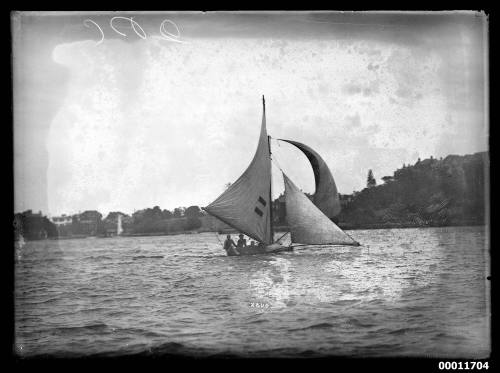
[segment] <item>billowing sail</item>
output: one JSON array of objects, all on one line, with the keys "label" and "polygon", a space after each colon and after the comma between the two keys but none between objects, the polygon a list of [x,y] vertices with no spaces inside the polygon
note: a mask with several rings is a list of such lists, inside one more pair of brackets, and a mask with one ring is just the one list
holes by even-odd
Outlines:
[{"label": "billowing sail", "polygon": [[270,208],[271,168],[271,163],[268,137],[266,128],[265,109],[264,105],[260,136],[257,150],[252,161],[246,171],[223,193],[213,202],[203,209],[206,211],[241,232],[263,243],[268,244],[272,243]]},{"label": "billowing sail", "polygon": [[311,245],[325,245],[329,244],[338,245],[351,245],[358,246],[359,244],[345,233],[313,204],[305,194],[301,192],[287,176],[283,173],[285,184],[285,193],[287,217],[293,243],[297,243]]},{"label": "billowing sail", "polygon": [[307,157],[313,169],[316,189],[313,200],[314,203],[327,217],[332,218],[336,217],[341,211],[341,207],[335,182],[331,173],[325,161],[321,158],[319,154],[306,145],[299,142],[289,140],[279,139],[293,145],[300,149]]}]

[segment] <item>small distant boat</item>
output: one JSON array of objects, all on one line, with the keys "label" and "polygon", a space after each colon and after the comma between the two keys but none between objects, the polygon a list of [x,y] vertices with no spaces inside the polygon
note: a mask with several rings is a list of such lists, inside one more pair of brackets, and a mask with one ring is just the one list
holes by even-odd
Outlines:
[{"label": "small distant boat", "polygon": [[123,233],[122,222],[122,215],[120,214],[118,214],[117,223],[117,233],[116,231],[117,236],[119,236]]},{"label": "small distant boat", "polygon": [[359,246],[360,244],[339,228],[331,219],[340,213],[340,204],[335,182],[328,167],[319,154],[306,145],[295,141],[283,140],[299,148],[307,157],[312,165],[315,177],[316,189],[313,202],[303,193],[281,169],[285,186],[285,202],[291,238],[291,244],[283,245],[280,240],[274,241],[272,206],[272,183],[270,138],[267,134],[265,108],[265,100],[263,95],[263,112],[261,128],[258,146],[252,161],[244,173],[232,184],[214,201],[203,209],[208,213],[240,232],[245,234],[259,242],[259,246],[248,246],[244,248],[237,248],[241,255],[251,255],[263,253],[272,253],[292,250],[294,246],[313,245],[344,245]]},{"label": "small distant boat", "polygon": [[15,251],[17,260],[21,260],[22,258],[22,250],[24,246],[26,243],[24,237],[20,233],[16,241],[15,242]]},{"label": "small distant boat", "polygon": [[121,214],[117,214],[117,218],[116,229],[112,228],[109,228],[105,230],[106,231],[98,236],[101,238],[108,238],[122,236],[123,232],[122,223],[122,216]]}]

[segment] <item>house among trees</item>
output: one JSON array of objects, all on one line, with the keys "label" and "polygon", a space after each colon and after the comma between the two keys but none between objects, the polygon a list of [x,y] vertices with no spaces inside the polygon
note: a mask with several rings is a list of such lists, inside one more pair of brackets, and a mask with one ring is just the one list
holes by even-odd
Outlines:
[{"label": "house among trees", "polygon": [[34,214],[31,209],[26,211],[21,213],[14,214],[14,226],[16,239],[22,237],[29,240],[36,240],[56,237],[58,236],[56,225],[40,212]]},{"label": "house among trees", "polygon": [[341,208],[345,208],[353,199],[354,198],[353,195],[341,194],[339,192],[339,199],[341,207]]},{"label": "house among trees", "polygon": [[287,224],[286,223],[286,207],[285,198],[284,194],[280,194],[278,198],[274,200],[273,205],[273,217],[274,223],[281,225]]},{"label": "house among trees", "polygon": [[394,181],[394,177],[392,176],[384,176],[380,179],[384,180],[382,181],[387,184],[388,183],[392,181]]},{"label": "house among trees", "polygon": [[69,215],[63,214],[60,216],[55,216],[50,218],[51,221],[57,226],[71,225],[73,221],[73,217]]},{"label": "house among trees", "polygon": [[95,210],[87,210],[82,213],[75,216],[73,220],[73,233],[87,235],[97,235],[99,232],[99,228],[101,224],[102,214]]}]

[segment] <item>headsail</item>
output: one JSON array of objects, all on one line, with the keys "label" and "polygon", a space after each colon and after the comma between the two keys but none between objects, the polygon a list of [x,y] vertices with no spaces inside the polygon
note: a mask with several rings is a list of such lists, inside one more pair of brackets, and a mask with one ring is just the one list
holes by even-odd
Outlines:
[{"label": "headsail", "polygon": [[210,214],[218,218],[227,224],[264,244],[272,244],[270,208],[271,204],[270,198],[271,178],[271,163],[268,137],[266,128],[265,107],[264,107],[259,141],[256,153],[252,161],[246,171],[223,193],[213,202],[203,209]]},{"label": "headsail", "polygon": [[306,145],[296,141],[280,139],[295,146],[303,152],[307,157],[313,169],[316,189],[313,200],[315,205],[330,219],[335,217],[341,212],[341,207],[338,193],[334,179],[326,163],[317,152]]},{"label": "headsail", "polygon": [[350,245],[359,246],[359,244],[345,233],[313,204],[305,194],[301,192],[287,176],[283,173],[285,184],[285,192],[287,216],[289,226],[291,234],[292,242],[297,243],[311,245]]}]

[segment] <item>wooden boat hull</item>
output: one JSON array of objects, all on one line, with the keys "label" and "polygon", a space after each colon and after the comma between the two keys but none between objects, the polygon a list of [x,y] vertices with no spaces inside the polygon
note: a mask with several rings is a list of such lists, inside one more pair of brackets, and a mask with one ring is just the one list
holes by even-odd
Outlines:
[{"label": "wooden boat hull", "polygon": [[[258,246],[253,247],[249,246],[241,248],[237,248],[237,249],[241,256],[251,255],[276,253],[289,251],[293,251],[293,247],[289,246],[284,246],[276,243],[262,247]],[[234,255],[228,255],[233,256]]]}]

